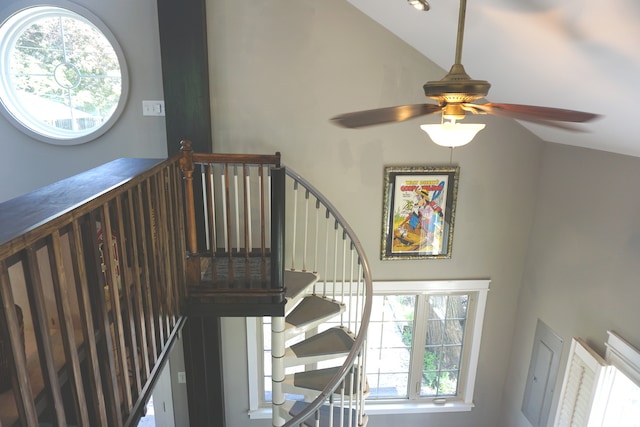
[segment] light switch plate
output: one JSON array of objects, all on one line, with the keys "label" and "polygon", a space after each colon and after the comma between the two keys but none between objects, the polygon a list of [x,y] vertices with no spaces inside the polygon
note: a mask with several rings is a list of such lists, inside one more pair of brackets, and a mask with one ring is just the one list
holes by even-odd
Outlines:
[{"label": "light switch plate", "polygon": [[163,100],[143,100],[142,102],[143,112],[143,116],[165,116],[165,106]]}]

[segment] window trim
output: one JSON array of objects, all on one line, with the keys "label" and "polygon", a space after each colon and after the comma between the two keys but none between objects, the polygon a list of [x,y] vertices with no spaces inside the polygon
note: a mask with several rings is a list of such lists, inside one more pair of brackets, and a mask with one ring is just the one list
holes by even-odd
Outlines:
[{"label": "window trim", "polygon": [[[570,347],[561,390],[553,423],[554,426],[579,418],[590,426],[595,425],[602,425],[609,407],[609,399],[615,379],[618,374],[622,375],[640,387],[640,350],[635,348],[614,332],[607,330],[608,338],[605,344],[606,348],[604,359],[581,338],[573,338]],[[582,375],[593,379],[582,381]],[[575,406],[583,409],[574,412]],[[574,377],[573,372],[578,372]]]},{"label": "window trim", "polygon": [[[97,28],[109,42],[117,57],[121,74],[121,93],[117,104],[112,114],[104,123],[94,130],[85,134],[71,137],[57,137],[50,134],[45,134],[34,129],[15,116],[5,102],[15,103],[16,96],[7,90],[9,100],[0,100],[0,113],[10,123],[19,130],[33,139],[50,144],[63,146],[83,144],[98,138],[106,133],[117,121],[123,112],[128,101],[130,85],[128,69],[124,53],[116,37],[100,18],[87,9],[75,3],[65,0],[51,0],[45,3],[38,0],[23,0],[23,1],[0,10],[0,26],[4,25],[7,20],[17,14],[33,8],[41,8],[45,7],[62,9]],[[0,54],[4,57],[7,47],[4,43],[0,43]],[[15,109],[20,110],[25,109],[20,103]],[[0,80],[6,80],[5,76],[0,76]]]},{"label": "window trim", "polygon": [[607,331],[608,337],[605,345],[606,349],[605,354],[605,360],[609,363],[613,365],[640,387],[640,352],[629,343],[613,331]]},{"label": "window trim", "polygon": [[[373,289],[374,295],[412,294],[439,294],[474,293],[476,297],[474,312],[470,314],[473,318],[468,342],[465,346],[464,353],[468,356],[463,359],[465,364],[464,373],[461,379],[462,391],[457,399],[444,399],[444,403],[435,403],[427,400],[411,401],[404,399],[384,400],[371,400],[366,402],[366,413],[370,415],[379,414],[442,413],[471,411],[474,406],[473,399],[480,349],[484,318],[490,282],[489,278],[474,280],[401,281],[378,281],[373,283]],[[262,341],[262,331],[258,326],[259,318],[246,318],[247,336],[247,350],[249,390],[249,419],[265,419],[271,417],[271,407],[260,406],[262,389],[261,382],[262,375],[260,367],[262,363],[258,356],[263,351],[257,343]]]}]

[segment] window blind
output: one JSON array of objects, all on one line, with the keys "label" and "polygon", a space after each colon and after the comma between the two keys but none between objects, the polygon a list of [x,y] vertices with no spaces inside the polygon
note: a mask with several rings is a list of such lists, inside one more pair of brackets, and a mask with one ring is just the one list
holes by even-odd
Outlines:
[{"label": "window blind", "polygon": [[588,423],[592,405],[598,386],[606,376],[606,371],[610,368],[602,357],[589,348],[585,342],[579,338],[573,338],[569,354],[569,360],[564,378],[554,427],[586,427]]}]

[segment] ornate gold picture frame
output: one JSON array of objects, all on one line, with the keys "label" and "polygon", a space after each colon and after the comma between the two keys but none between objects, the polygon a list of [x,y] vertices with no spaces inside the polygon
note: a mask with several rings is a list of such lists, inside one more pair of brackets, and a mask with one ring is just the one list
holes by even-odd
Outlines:
[{"label": "ornate gold picture frame", "polygon": [[459,174],[459,167],[417,166],[419,167],[385,167],[382,242],[381,260],[409,259],[442,259],[451,258],[451,253]]}]

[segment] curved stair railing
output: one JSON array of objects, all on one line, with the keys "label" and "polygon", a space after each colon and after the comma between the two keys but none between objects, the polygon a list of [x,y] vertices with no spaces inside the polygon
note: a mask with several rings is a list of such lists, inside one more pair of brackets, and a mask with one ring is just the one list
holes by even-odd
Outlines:
[{"label": "curved stair railing", "polygon": [[[364,426],[367,420],[364,410],[364,400],[368,391],[365,373],[366,349],[366,333],[371,312],[372,296],[372,279],[367,259],[361,244],[353,230],[332,204],[312,185],[292,170],[285,167],[286,178],[285,271],[286,301],[285,316],[272,318],[272,394],[273,414],[272,421],[274,426]],[[305,327],[296,323],[301,312],[318,320],[301,320],[311,326]],[[285,390],[304,396],[304,400],[289,400]],[[295,279],[305,275],[313,277],[302,285]],[[332,304],[336,305],[326,315],[323,310]],[[299,371],[288,375],[286,369]],[[325,308],[313,306],[314,301]],[[307,299],[310,306],[303,306]],[[292,346],[286,344],[298,340]]]}]

